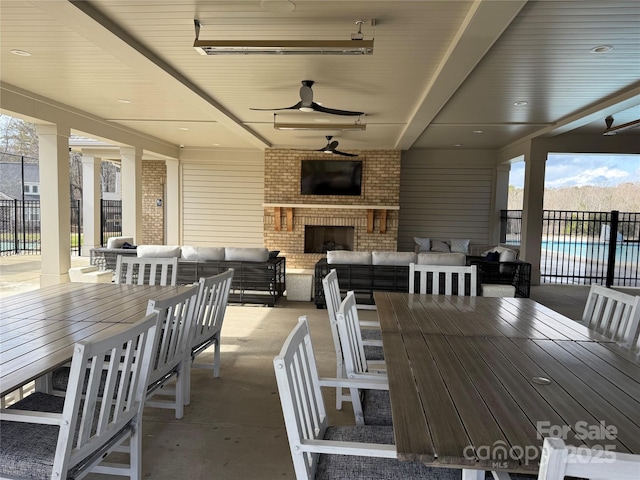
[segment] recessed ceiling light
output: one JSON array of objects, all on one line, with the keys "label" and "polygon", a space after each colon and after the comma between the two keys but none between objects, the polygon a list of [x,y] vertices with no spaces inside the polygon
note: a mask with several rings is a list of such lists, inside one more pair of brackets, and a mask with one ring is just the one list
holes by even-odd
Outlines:
[{"label": "recessed ceiling light", "polygon": [[190,129],[186,127],[180,127],[179,130],[183,131],[187,131]]},{"label": "recessed ceiling light", "polygon": [[516,101],[512,103],[514,104],[512,105],[517,106],[524,106],[528,105],[528,102],[526,101]]},{"label": "recessed ceiling light", "polygon": [[457,144],[452,145],[455,147],[461,147],[464,145],[459,143]]},{"label": "recessed ceiling light", "polygon": [[217,143],[213,143],[210,145],[214,146],[218,146],[221,144]]},{"label": "recessed ceiling light", "polygon": [[476,134],[480,134],[484,133],[483,130],[473,130],[473,133]]},{"label": "recessed ceiling light", "polygon": [[613,50],[613,47],[609,45],[600,45],[595,47],[590,50],[590,53],[597,53],[595,54],[603,53],[607,53]]},{"label": "recessed ceiling light", "polygon": [[118,102],[124,104],[132,104],[133,102],[131,100],[122,98],[123,99],[118,99]]},{"label": "recessed ceiling light", "polygon": [[285,0],[261,0],[260,5],[262,9],[267,11],[276,13],[281,12],[292,12],[295,8],[295,4],[293,1]]},{"label": "recessed ceiling light", "polygon": [[21,56],[30,56],[33,55],[29,52],[24,50],[17,49],[14,49],[10,50],[10,52],[16,55]]}]

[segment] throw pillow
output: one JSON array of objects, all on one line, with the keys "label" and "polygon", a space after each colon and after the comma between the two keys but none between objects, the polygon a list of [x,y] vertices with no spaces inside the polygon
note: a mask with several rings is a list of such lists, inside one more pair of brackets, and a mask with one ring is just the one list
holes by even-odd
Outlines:
[{"label": "throw pillow", "polygon": [[500,253],[495,251],[491,251],[493,252],[488,252],[486,255],[486,260],[492,262],[496,262],[500,261]]},{"label": "throw pillow", "polygon": [[414,237],[414,241],[418,246],[418,252],[416,253],[423,252],[427,252],[431,250],[431,243],[430,238],[422,237]]},{"label": "throw pillow", "polygon": [[451,252],[450,246],[445,242],[437,240],[432,240],[431,243],[431,251],[434,252],[448,253]]},{"label": "throw pillow", "polygon": [[451,244],[450,248],[451,252],[469,254],[469,249],[470,239],[451,239]]}]

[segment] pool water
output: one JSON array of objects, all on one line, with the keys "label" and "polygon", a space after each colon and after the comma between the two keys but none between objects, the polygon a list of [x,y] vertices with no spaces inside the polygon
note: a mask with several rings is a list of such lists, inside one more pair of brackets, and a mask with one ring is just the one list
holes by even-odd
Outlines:
[{"label": "pool water", "polygon": [[[543,250],[550,251],[561,256],[591,258],[600,259],[604,261],[608,258],[609,243],[585,242],[575,242],[543,241],[541,246]],[[640,251],[640,244],[636,243],[621,243],[616,245],[616,263],[622,262],[625,263],[638,263]]]}]

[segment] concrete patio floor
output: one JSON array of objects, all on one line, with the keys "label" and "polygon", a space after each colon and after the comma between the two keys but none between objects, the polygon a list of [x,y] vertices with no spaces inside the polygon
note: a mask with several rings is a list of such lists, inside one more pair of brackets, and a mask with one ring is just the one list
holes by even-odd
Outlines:
[{"label": "concrete patio floor", "polygon": [[[321,376],[335,376],[335,356],[326,310],[318,310],[312,302],[290,302],[282,297],[274,308],[232,305],[228,307],[223,327],[220,378],[212,378],[210,370],[192,369],[192,403],[185,408],[185,416],[177,421],[170,410],[147,408],[144,413],[143,476],[152,480],[201,479],[233,480],[244,479],[295,479],[273,369],[272,361],[300,315],[307,315]],[[40,256],[0,257],[0,298],[38,287]],[[580,318],[589,287],[566,285],[544,285],[532,287],[532,298],[574,319]],[[353,424],[353,414],[348,403],[341,412],[335,410],[334,393],[328,389],[325,394],[327,408],[332,424]],[[361,311],[362,319],[375,319],[376,311]],[[72,263],[78,265],[88,264],[88,259],[75,258]],[[91,480],[114,478],[94,474],[85,478]],[[207,351],[200,360],[210,361],[213,354]]]}]

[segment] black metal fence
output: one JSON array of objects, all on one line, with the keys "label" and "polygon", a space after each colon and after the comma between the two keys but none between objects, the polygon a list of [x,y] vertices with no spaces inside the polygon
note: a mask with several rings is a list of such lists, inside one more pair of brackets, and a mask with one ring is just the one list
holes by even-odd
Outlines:
[{"label": "black metal fence", "polygon": [[105,246],[107,244],[108,238],[122,235],[122,226],[121,222],[122,216],[122,202],[119,200],[101,200],[101,246]]},{"label": "black metal fence", "polygon": [[[40,200],[0,200],[0,254],[5,255],[20,254],[41,254],[41,219]],[[105,245],[108,237],[121,235],[121,201],[112,201],[103,200],[101,207],[102,230],[101,245]],[[81,255],[82,237],[82,215],[81,200],[71,202],[71,252],[77,255]]]},{"label": "black metal fence", "polygon": [[[640,213],[610,212],[593,212],[545,210],[543,214],[543,225],[540,268],[542,283],[601,284],[609,286],[640,286]],[[501,241],[512,244],[520,244],[521,224],[521,210],[503,210],[501,217]]]},{"label": "black metal fence", "polygon": [[22,252],[35,254],[40,253],[40,202],[36,200],[0,200],[0,254],[5,255],[18,253]]}]

